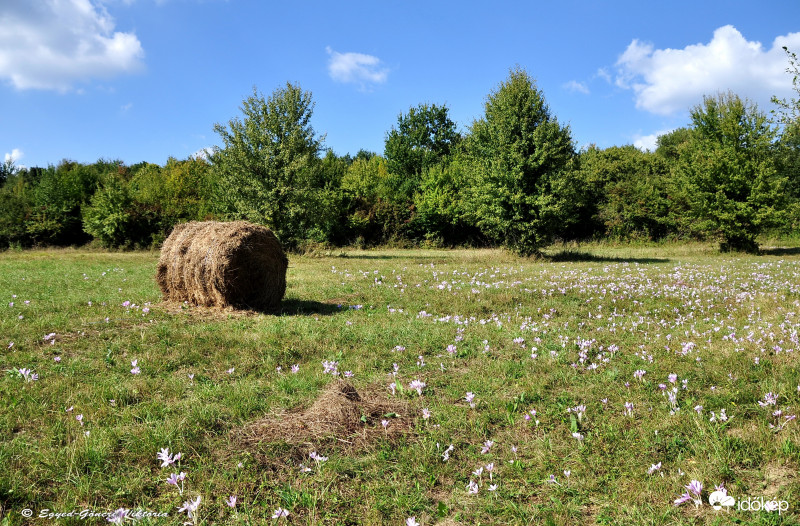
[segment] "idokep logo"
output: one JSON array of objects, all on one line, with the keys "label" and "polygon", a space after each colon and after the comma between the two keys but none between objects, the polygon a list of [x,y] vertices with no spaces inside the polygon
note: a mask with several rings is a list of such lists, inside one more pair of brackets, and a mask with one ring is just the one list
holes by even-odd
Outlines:
[{"label": "idokep logo", "polygon": [[721,510],[723,507],[728,509],[734,506],[736,502],[734,497],[730,496],[725,492],[720,490],[712,492],[709,496],[709,504],[716,510]]},{"label": "idokep logo", "polygon": [[737,503],[735,498],[729,495],[724,491],[713,491],[709,496],[708,502],[717,511],[724,509],[729,510],[735,507],[738,511],[750,511],[755,512],[760,511],[773,512],[777,511],[779,515],[789,509],[789,505],[788,501],[781,501],[773,499],[766,499],[763,497],[747,497],[741,500]]},{"label": "idokep logo", "polygon": [[789,507],[788,501],[780,501],[773,499],[766,499],[762,497],[751,498],[749,497],[738,501],[737,509],[744,511],[762,511],[773,512],[778,511],[779,515],[783,512],[788,511]]}]

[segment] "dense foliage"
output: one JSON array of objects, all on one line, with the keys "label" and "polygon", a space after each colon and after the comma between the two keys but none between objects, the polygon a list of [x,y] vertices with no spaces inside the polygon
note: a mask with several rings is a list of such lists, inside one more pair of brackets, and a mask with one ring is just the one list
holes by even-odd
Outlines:
[{"label": "dense foliage", "polygon": [[256,91],[244,101],[241,108],[243,119],[234,118],[227,126],[216,124],[213,129],[221,136],[224,146],[215,149],[210,158],[221,212],[229,219],[243,219],[269,225],[283,242],[291,247],[310,236],[320,217],[324,217],[317,208],[320,200],[318,183],[320,166],[318,155],[322,149],[322,139],[317,136],[310,122],[314,106],[311,93],[302,91],[299,86],[287,84],[285,88],[278,89],[267,99]]},{"label": "dense foliage", "polygon": [[213,217],[210,170],[209,164],[201,159],[182,160],[170,159],[165,166],[143,163],[129,167],[118,161],[101,160],[93,164],[84,165],[70,161],[63,161],[56,167],[25,169],[15,169],[0,190],[0,246],[21,246],[81,244],[94,240],[106,247],[144,248],[159,244],[177,222]]},{"label": "dense foliage", "polygon": [[[64,160],[55,166],[24,168],[7,161],[0,166],[0,247],[86,244],[91,241],[107,247],[157,247],[177,222],[208,219],[247,219],[271,227],[290,250],[318,244],[371,246],[381,244],[446,246],[465,245],[504,246],[522,255],[534,254],[552,240],[614,239],[619,240],[705,239],[718,241],[723,250],[757,251],[757,236],[766,232],[790,235],[800,224],[800,115],[798,99],[776,99],[772,119],[750,102],[731,93],[708,96],[692,110],[689,125],[659,137],[656,151],[643,151],[631,145],[601,149],[593,145],[576,151],[569,126],[560,123],[545,101],[545,96],[527,72],[516,67],[486,99],[484,114],[461,132],[444,105],[420,104],[401,114],[386,135],[383,154],[361,150],[354,156],[339,156],[327,148],[312,126],[313,94],[289,83],[266,97],[255,89],[242,103],[240,116],[214,127],[222,142],[206,157],[168,160],[164,166],[146,163],[128,166],[119,161],[100,160],[90,165]],[[787,50],[795,90],[800,94],[797,58]]]},{"label": "dense foliage", "polygon": [[690,113],[695,132],[679,151],[676,172],[687,192],[692,215],[706,223],[706,229],[719,237],[722,250],[757,251],[756,236],[766,228],[780,224],[781,211],[785,209],[784,197],[787,177],[776,172],[773,147],[776,131],[768,122],[766,116],[749,103],[732,94],[723,94],[716,97],[706,97],[702,105],[695,107]]},{"label": "dense foliage", "polygon": [[570,204],[560,182],[566,175],[574,156],[574,148],[569,128],[559,124],[546,104],[542,93],[525,71],[517,69],[488,98],[485,105],[485,116],[473,123],[467,149],[472,171],[469,204],[478,226],[494,241],[526,255],[532,254],[558,234],[560,227],[570,215]]},{"label": "dense foliage", "polygon": [[567,233],[570,238],[607,237],[614,239],[661,239],[676,230],[670,212],[674,203],[670,201],[670,196],[675,189],[669,177],[669,166],[662,156],[642,151],[632,145],[602,149],[592,146],[580,153],[580,168],[575,172],[578,186],[583,190],[576,196],[579,219],[572,232]]}]

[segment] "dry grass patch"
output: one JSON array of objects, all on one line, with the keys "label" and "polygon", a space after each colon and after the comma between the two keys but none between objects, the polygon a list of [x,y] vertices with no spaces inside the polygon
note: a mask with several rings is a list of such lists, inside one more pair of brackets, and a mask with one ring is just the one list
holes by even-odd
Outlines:
[{"label": "dry grass patch", "polygon": [[[285,443],[295,450],[316,449],[323,445],[345,450],[363,450],[378,438],[393,439],[409,434],[413,428],[413,420],[409,413],[407,403],[402,400],[388,398],[382,389],[372,386],[367,386],[358,391],[347,381],[339,380],[328,385],[310,407],[271,414],[234,432],[234,440],[246,450],[252,450],[262,444]],[[382,420],[387,420],[390,424],[384,428]]]},{"label": "dry grass patch", "polygon": [[763,469],[764,479],[764,489],[763,491],[764,497],[777,497],[781,495],[781,490],[786,488],[796,480],[797,476],[797,470],[784,463],[773,462],[767,464]]}]

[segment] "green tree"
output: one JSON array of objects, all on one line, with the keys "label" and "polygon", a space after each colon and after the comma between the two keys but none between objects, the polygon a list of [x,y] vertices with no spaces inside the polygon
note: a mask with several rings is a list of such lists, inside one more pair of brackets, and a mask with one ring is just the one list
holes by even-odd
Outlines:
[{"label": "green tree", "polygon": [[361,159],[367,161],[378,155],[375,152],[369,151],[362,148],[357,153],[355,157],[350,159],[349,153],[347,157],[348,159],[348,164],[351,164],[353,161]]},{"label": "green tree", "polygon": [[714,234],[705,223],[697,220],[690,211],[691,207],[686,185],[681,183],[681,173],[680,164],[681,152],[692,147],[692,140],[695,130],[690,127],[681,127],[658,137],[655,153],[657,158],[662,159],[666,164],[666,185],[668,205],[666,222],[669,226],[670,231],[668,235],[678,238],[703,240],[713,236]]},{"label": "green tree", "polygon": [[409,229],[414,237],[434,242],[441,245],[453,245],[467,243],[483,243],[485,240],[476,226],[470,223],[465,202],[464,188],[467,183],[467,175],[470,162],[462,156],[457,154],[448,162],[429,167],[422,175],[419,186],[414,196],[414,214],[409,225]]},{"label": "green tree", "polygon": [[252,95],[244,99],[241,108],[242,118],[233,118],[227,125],[217,124],[213,128],[223,141],[223,147],[216,147],[210,157],[212,171],[216,178],[219,204],[227,217],[245,219],[269,226],[286,247],[294,247],[307,237],[320,220],[317,209],[318,189],[314,185],[324,138],[317,136],[310,122],[314,106],[311,93],[303,90],[298,86],[287,83],[285,87],[277,89],[267,99],[254,88]]},{"label": "green tree", "polygon": [[584,220],[582,225],[590,225],[594,232],[619,239],[643,238],[656,239],[664,237],[670,230],[668,214],[668,175],[667,162],[661,157],[651,152],[644,152],[632,145],[613,147],[602,150],[592,146],[580,154],[580,166]]},{"label": "green tree", "polygon": [[144,237],[148,241],[138,240],[148,245],[161,244],[176,223],[188,221],[210,219],[214,217],[214,211],[210,166],[204,158],[190,158],[183,160],[169,158],[165,166],[147,163],[136,165],[135,175],[131,177],[128,189],[130,193],[132,210],[136,210],[142,219],[147,218],[140,226],[150,225],[152,231],[146,232],[137,229],[140,238]]},{"label": "green tree", "polygon": [[524,255],[534,254],[563,229],[573,212],[572,202],[560,191],[568,187],[562,182],[569,174],[569,167],[575,156],[574,147],[569,127],[561,125],[551,113],[542,93],[526,71],[518,68],[510,71],[508,79],[489,95],[485,105],[485,116],[472,124],[467,150],[471,159],[472,179],[470,203],[475,220],[483,232],[492,239],[503,244]]},{"label": "green tree", "polygon": [[16,174],[18,170],[12,158],[9,156],[0,166],[0,187],[2,187],[9,178]]},{"label": "green tree", "polygon": [[341,183],[342,190],[352,199],[361,200],[365,203],[373,203],[382,198],[386,198],[390,193],[388,180],[390,176],[386,159],[376,154],[368,158],[364,157],[357,158],[351,163],[343,177]]},{"label": "green tree", "polygon": [[784,126],[780,137],[774,146],[776,171],[787,179],[787,193],[791,201],[789,205],[789,220],[780,228],[786,233],[796,232],[797,228],[800,223],[800,119]]},{"label": "green tree", "polygon": [[693,129],[685,127],[681,127],[670,132],[659,136],[656,141],[656,148],[655,153],[659,156],[670,162],[675,162],[679,157],[679,149],[689,142],[693,133]]},{"label": "green tree", "polygon": [[26,229],[35,244],[55,244],[60,245],[81,244],[89,240],[82,228],[81,215],[81,208],[87,204],[97,188],[101,177],[107,173],[115,173],[125,169],[120,161],[108,161],[100,160],[93,164],[87,165],[68,160],[63,160],[56,166],[38,170],[37,175],[31,186],[33,205],[32,213],[26,221]]},{"label": "green tree", "polygon": [[775,167],[772,145],[776,135],[776,129],[770,125],[765,115],[753,104],[731,93],[705,98],[703,103],[691,109],[691,119],[694,130],[687,144],[679,150],[678,172],[684,185],[693,216],[704,223],[704,228],[714,233],[720,240],[720,248],[724,251],[758,251],[756,236],[766,228],[779,224],[785,208],[786,177],[778,174]]},{"label": "green tree", "polygon": [[[413,190],[421,174],[430,167],[443,161],[460,142],[461,137],[449,115],[449,110],[446,105],[439,106],[435,104],[420,104],[416,108],[412,107],[407,114],[398,115],[397,128],[393,127],[387,135],[385,142],[385,155],[390,173],[397,175],[407,189]],[[405,191],[404,194],[409,195],[410,191]]]},{"label": "green tree", "polygon": [[347,212],[342,187],[342,182],[348,169],[348,157],[338,157],[330,148],[321,160],[319,169],[314,172],[315,177],[311,184],[316,193],[315,197],[317,221],[307,237],[311,240],[319,242],[323,241],[336,244],[347,244]]},{"label": "green tree", "polygon": [[800,221],[800,62],[795,53],[784,47],[790,64],[785,71],[792,76],[792,87],[799,97],[789,99],[773,96],[772,101],[777,107],[772,112],[774,120],[781,128],[781,135],[775,146],[775,155],[777,171],[788,178],[788,187],[791,198],[790,211],[791,221],[784,225],[784,230],[795,231]]},{"label": "green tree", "polygon": [[14,174],[9,176],[4,185],[0,187],[0,249],[13,245],[30,245],[30,238],[26,229],[26,223],[31,214],[33,206],[30,187],[28,180],[29,170],[15,170]]},{"label": "green tree", "polygon": [[792,80],[793,90],[798,94],[798,98],[793,98],[789,99],[772,96],[772,102],[779,107],[772,111],[778,123],[786,125],[792,125],[800,121],[800,62],[795,53],[790,51],[785,45],[783,49],[787,55],[789,62],[786,72],[792,75]]},{"label": "green tree", "polygon": [[180,160],[170,157],[164,167],[148,163],[139,167],[130,182],[132,195],[140,203],[155,210],[162,219],[164,226],[168,231],[176,222],[205,219],[212,216],[212,188],[210,180],[210,166],[204,158],[192,158]]},{"label": "green tree", "polygon": [[112,174],[106,177],[102,185],[92,197],[89,205],[83,209],[83,226],[85,231],[100,242],[103,246],[112,247],[133,246],[132,240],[135,236],[136,224],[136,214],[133,213],[134,203],[127,184],[117,175]]},{"label": "green tree", "polygon": [[389,173],[387,160],[380,155],[357,157],[348,168],[342,179],[341,186],[344,203],[347,209],[347,230],[349,239],[358,243],[371,244],[397,240],[405,235],[405,228],[411,218],[411,203],[405,200],[397,202],[393,184],[394,176]]}]

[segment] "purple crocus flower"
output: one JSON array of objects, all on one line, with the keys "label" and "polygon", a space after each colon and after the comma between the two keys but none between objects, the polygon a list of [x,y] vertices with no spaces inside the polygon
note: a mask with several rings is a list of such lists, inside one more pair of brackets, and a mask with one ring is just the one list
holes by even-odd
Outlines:
[{"label": "purple crocus flower", "polygon": [[679,498],[674,501],[674,506],[679,506],[687,502],[692,500],[692,498],[688,491],[687,493],[682,494]]},{"label": "purple crocus flower", "polygon": [[685,486],[688,491],[696,496],[700,496],[702,491],[703,486],[701,482],[696,480],[692,480],[689,485]]}]

